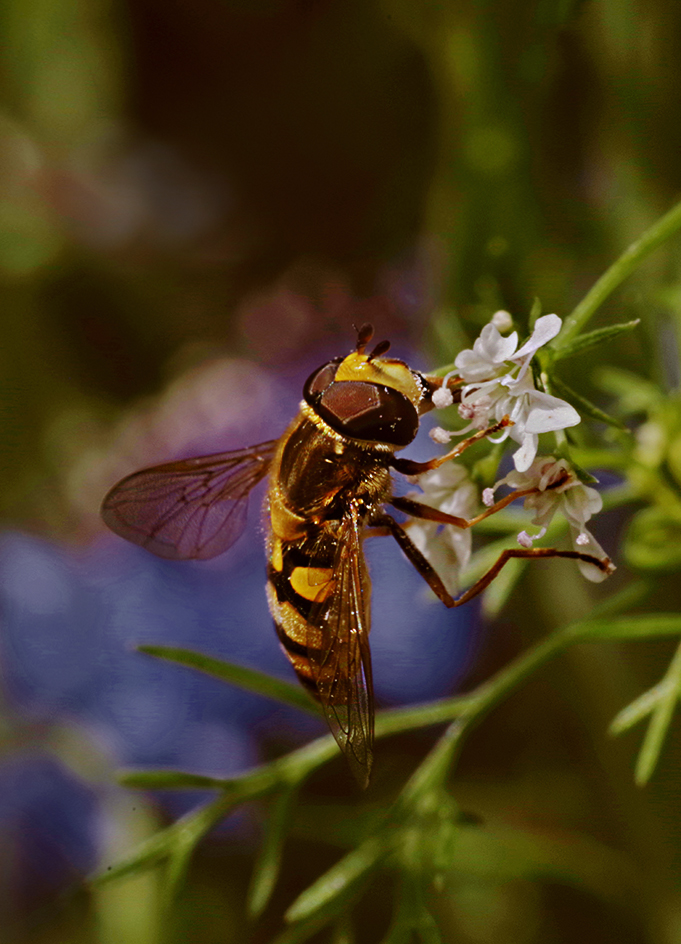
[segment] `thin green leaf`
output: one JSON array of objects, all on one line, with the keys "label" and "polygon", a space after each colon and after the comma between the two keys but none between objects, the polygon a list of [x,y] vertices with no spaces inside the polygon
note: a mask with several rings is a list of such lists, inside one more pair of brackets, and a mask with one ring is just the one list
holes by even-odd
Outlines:
[{"label": "thin green leaf", "polygon": [[282,851],[291,816],[291,811],[298,790],[294,788],[281,790],[274,800],[270,811],[264,840],[254,867],[247,899],[248,914],[255,919],[263,912],[269,901],[277,880],[281,865]]},{"label": "thin green leaf", "polygon": [[465,728],[465,722],[460,718],[455,718],[431,749],[422,763],[410,777],[393,807],[393,819],[400,819],[408,817],[416,807],[421,816],[429,806],[441,800],[443,785],[452,766],[455,756],[458,751]]},{"label": "thin green leaf", "polygon": [[224,789],[234,782],[230,779],[223,779],[177,771],[163,770],[151,770],[149,771],[124,771],[118,774],[118,782],[125,787],[150,790],[161,789]]},{"label": "thin green leaf", "polygon": [[578,336],[555,352],[554,361],[563,360],[596,345],[603,343],[630,331],[639,325],[640,319],[635,320],[598,329]]},{"label": "thin green leaf", "polygon": [[557,349],[568,345],[581,331],[588,320],[614,289],[633,273],[647,255],[677,232],[681,227],[681,202],[679,202],[644,232],[635,242],[631,244],[597,281],[565,321],[560,335],[556,342]]},{"label": "thin green leaf", "polygon": [[169,827],[140,844],[133,852],[114,865],[108,866],[102,871],[94,875],[91,880],[93,884],[100,885],[126,876],[130,876],[142,873],[161,862],[170,854],[170,850],[174,841],[173,827]]},{"label": "thin green leaf", "polygon": [[185,881],[191,857],[197,844],[201,837],[183,835],[174,847],[168,861],[166,872],[166,880],[164,888],[164,894],[167,905],[171,906]]},{"label": "thin green leaf", "polygon": [[167,902],[170,906],[186,876],[190,860],[196,846],[216,822],[224,818],[236,803],[236,798],[221,797],[217,800],[187,814],[174,824],[174,841],[171,846],[164,890]]},{"label": "thin green leaf", "polygon": [[[96,875],[92,880],[96,883],[106,882],[143,871],[162,860],[170,857],[187,844],[193,845],[218,822],[226,816],[236,804],[242,801],[243,797],[236,789],[223,794],[203,806],[188,813],[173,824],[139,845],[131,854],[115,865]],[[252,779],[258,778],[256,773]],[[255,790],[252,795],[257,795]]]},{"label": "thin green leaf", "polygon": [[292,706],[311,714],[318,715],[320,710],[301,688],[256,670],[227,662],[187,649],[157,645],[141,645],[137,647],[140,652],[198,670],[244,689]]},{"label": "thin green leaf", "polygon": [[308,919],[327,907],[336,899],[353,891],[357,886],[387,853],[387,837],[380,835],[373,835],[344,857],[302,893],[294,902],[285,914],[285,919],[290,922]]},{"label": "thin green leaf", "polygon": [[618,713],[609,726],[609,734],[618,735],[626,731],[650,714],[661,699],[665,698],[673,684],[666,678],[643,693]]},{"label": "thin green leaf", "polygon": [[273,940],[271,944],[300,944],[308,939],[318,932],[333,920],[333,915],[325,915],[321,916],[315,916],[308,920],[299,922],[289,927]]},{"label": "thin green leaf", "polygon": [[557,377],[552,375],[551,380],[551,386],[553,391],[572,404],[577,409],[580,414],[598,422],[602,422],[615,428],[622,431],[628,432],[627,428],[623,423],[602,410],[586,398],[576,392]]},{"label": "thin green leaf", "polygon": [[428,907],[428,895],[426,890],[430,883],[423,874],[403,869],[400,873],[400,883],[396,889],[394,898],[395,904],[392,922],[386,936],[382,939],[381,944],[411,944],[415,939],[422,944],[442,944],[442,938],[439,927]]},{"label": "thin green leaf", "polygon": [[575,624],[573,628],[578,635],[580,639],[613,639],[618,640],[651,638],[661,636],[677,635],[681,634],[681,615],[672,613],[634,615],[612,619],[585,620]]},{"label": "thin green leaf", "polygon": [[648,782],[657,764],[664,739],[667,733],[681,688],[681,646],[680,644],[670,665],[664,681],[670,683],[663,697],[659,699],[654,709],[637,761],[635,772],[635,780],[638,786],[643,786]]},{"label": "thin green leaf", "polygon": [[541,301],[538,296],[534,296],[533,303],[530,311],[529,318],[529,327],[532,329],[534,326],[536,321],[541,314],[542,310],[542,305]]}]

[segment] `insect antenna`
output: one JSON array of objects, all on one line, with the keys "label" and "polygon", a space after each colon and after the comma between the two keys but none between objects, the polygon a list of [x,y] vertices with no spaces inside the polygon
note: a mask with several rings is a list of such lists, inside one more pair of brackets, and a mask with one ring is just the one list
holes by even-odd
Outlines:
[{"label": "insect antenna", "polygon": [[390,349],[391,343],[389,340],[385,340],[378,343],[373,349],[366,360],[370,361],[384,354]]},{"label": "insect antenna", "polygon": [[357,341],[356,350],[358,354],[363,354],[366,346],[373,336],[374,330],[373,325],[369,323],[365,323],[358,329],[353,324],[353,326],[357,332]]}]

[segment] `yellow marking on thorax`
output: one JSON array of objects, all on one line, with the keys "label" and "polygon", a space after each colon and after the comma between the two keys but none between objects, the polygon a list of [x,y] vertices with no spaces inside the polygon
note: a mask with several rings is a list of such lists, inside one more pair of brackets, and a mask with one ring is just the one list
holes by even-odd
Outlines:
[{"label": "yellow marking on thorax", "polygon": [[278,489],[273,488],[270,496],[269,511],[272,530],[276,537],[284,541],[291,541],[303,536],[306,532],[306,527],[308,519],[292,511],[284,504],[279,495]]},{"label": "yellow marking on thorax", "polygon": [[295,567],[290,576],[289,581],[295,592],[304,598],[311,601],[326,600],[331,594],[335,587],[335,582],[332,578],[333,568],[305,567]]},{"label": "yellow marking on thorax", "polygon": [[416,407],[422,398],[422,391],[416,381],[412,372],[405,363],[396,359],[377,358],[372,360],[365,354],[353,352],[344,359],[339,366],[333,382],[348,381],[360,381],[381,384],[395,389],[403,393]]}]

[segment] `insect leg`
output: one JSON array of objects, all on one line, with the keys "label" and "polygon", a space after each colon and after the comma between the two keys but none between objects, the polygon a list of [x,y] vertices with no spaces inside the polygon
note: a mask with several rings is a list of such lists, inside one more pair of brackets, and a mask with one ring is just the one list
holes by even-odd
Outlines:
[{"label": "insect leg", "polygon": [[501,421],[468,437],[444,455],[422,462],[396,457],[391,458],[390,465],[398,471],[406,475],[418,475],[437,468],[446,462],[459,456],[470,446],[480,440],[496,433],[513,424],[508,415],[503,417]]},{"label": "insect leg", "polygon": [[582,561],[595,566],[606,574],[611,572],[613,563],[607,558],[602,560],[591,555],[575,551],[550,548],[513,548],[502,551],[498,559],[486,573],[467,590],[457,598],[452,597],[445,588],[440,577],[424,556],[413,543],[403,528],[390,515],[379,515],[372,519],[371,524],[387,528],[398,543],[408,559],[429,585],[438,598],[447,606],[451,608],[465,604],[484,590],[499,573],[508,561],[515,558],[535,559],[556,557]]},{"label": "insect leg", "polygon": [[386,514],[381,514],[371,519],[371,525],[381,529],[385,533],[390,533],[395,539],[407,558],[428,584],[436,595],[446,606],[451,607],[457,606],[458,602],[449,594],[438,574],[422,553],[414,544],[406,532],[393,517]]},{"label": "insect leg", "polygon": [[499,573],[505,564],[510,560],[516,558],[532,559],[551,558],[556,557],[581,561],[595,566],[606,574],[610,574],[614,568],[609,558],[601,559],[591,555],[576,551],[564,550],[553,548],[512,548],[503,550],[498,559],[486,573],[450,605],[457,606],[464,604],[484,590]]},{"label": "insect leg", "polygon": [[434,507],[426,505],[403,496],[394,496],[389,499],[388,503],[399,510],[413,517],[433,521],[440,523],[453,525],[461,529],[465,529],[471,526],[473,522],[466,519],[448,514]]},{"label": "insect leg", "polygon": [[363,534],[363,538],[367,539],[375,537],[382,537],[391,536],[392,533],[389,528],[383,526],[381,527],[370,527],[366,529]]},{"label": "insect leg", "polygon": [[448,514],[436,508],[403,496],[395,496],[389,499],[388,503],[413,517],[434,521],[445,524],[450,524],[461,529],[466,529],[472,527],[480,521],[501,510],[518,498],[523,497],[538,491],[535,487],[526,489],[514,491],[497,502],[473,518],[469,519],[462,518]]}]

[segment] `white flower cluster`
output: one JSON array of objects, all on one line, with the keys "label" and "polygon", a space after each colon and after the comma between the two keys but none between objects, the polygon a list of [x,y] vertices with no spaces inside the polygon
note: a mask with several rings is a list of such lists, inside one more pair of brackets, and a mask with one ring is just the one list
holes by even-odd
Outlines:
[{"label": "white flower cluster", "polygon": [[[435,407],[446,407],[454,401],[447,384],[449,377],[456,376],[462,380],[459,414],[470,422],[465,428],[454,433],[436,427],[430,433],[435,442],[445,443],[453,436],[492,426],[508,416],[513,423],[492,441],[499,442],[509,436],[520,445],[513,455],[515,469],[491,487],[484,490],[482,499],[488,510],[475,517],[477,492],[464,466],[449,461],[418,478],[423,494],[409,496],[469,523],[466,528],[415,519],[407,525],[412,541],[440,574],[449,592],[455,592],[461,570],[468,564],[471,550],[471,525],[504,507],[516,497],[524,497],[524,508],[535,512],[531,522],[540,529],[533,537],[521,530],[517,541],[530,555],[533,542],[543,536],[556,513],[562,513],[569,523],[574,551],[599,559],[603,567],[578,559],[578,565],[584,576],[595,582],[602,580],[615,569],[603,549],[584,525],[602,506],[602,498],[596,490],[583,484],[565,459],[551,456],[537,457],[538,435],[578,425],[581,417],[569,403],[536,389],[530,363],[536,351],[557,335],[562,321],[555,313],[538,318],[531,336],[519,349],[517,331],[505,337],[499,332],[512,327],[508,312],[498,312],[484,328],[472,348],[460,352],[455,360],[456,369],[444,378],[442,388],[432,397]],[[494,492],[503,484],[514,491],[495,504]]]},{"label": "white flower cluster", "polygon": [[[528,470],[536,457],[539,434],[576,426],[581,421],[578,412],[565,401],[536,389],[530,363],[536,351],[557,335],[563,322],[556,314],[550,314],[537,319],[532,336],[517,351],[518,335],[516,331],[504,338],[493,321],[484,327],[473,348],[461,351],[455,359],[456,373],[465,383],[461,391],[459,414],[470,423],[453,434],[437,428],[431,434],[436,441],[443,442],[445,438],[489,426],[508,415],[513,424],[503,431],[495,441],[501,441],[509,436],[521,446],[512,456],[516,470],[522,472]],[[446,390],[446,377],[443,394],[434,401],[437,407],[452,402]]]},{"label": "white flower cluster", "polygon": [[[542,538],[557,511],[562,513],[569,523],[574,550],[607,561],[606,552],[584,525],[591,517],[602,509],[602,498],[595,489],[585,485],[580,481],[565,459],[557,459],[550,456],[537,458],[526,472],[512,471],[483,493],[483,503],[493,505],[493,493],[502,485],[507,485],[517,491],[528,492],[524,500],[524,508],[536,512],[531,522],[541,529],[532,537],[522,530],[518,536],[518,543],[525,548],[531,547],[534,540]],[[578,566],[585,577],[594,582],[601,582],[609,573],[583,561],[578,561]]]}]

